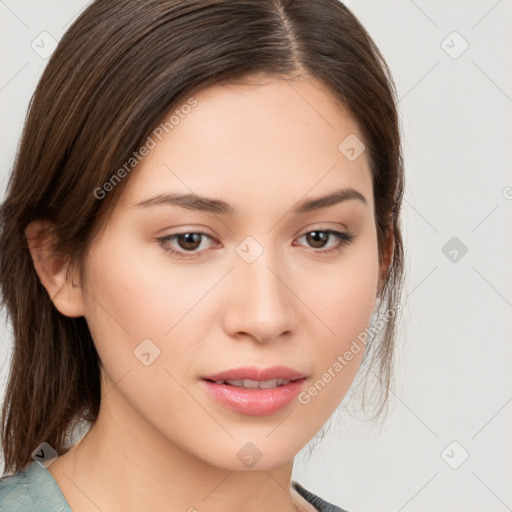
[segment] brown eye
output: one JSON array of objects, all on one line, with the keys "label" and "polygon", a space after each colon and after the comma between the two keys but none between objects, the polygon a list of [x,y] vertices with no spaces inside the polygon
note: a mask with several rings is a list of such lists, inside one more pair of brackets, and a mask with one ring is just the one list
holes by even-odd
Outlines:
[{"label": "brown eye", "polygon": [[185,233],[183,234],[179,234],[175,236],[177,242],[179,247],[187,251],[192,251],[198,248],[200,244],[202,236],[200,233]]},{"label": "brown eye", "polygon": [[[345,233],[330,229],[323,230],[319,229],[304,234],[300,238],[304,237],[308,246],[313,249],[320,249],[316,251],[321,254],[328,254],[341,251],[345,246],[354,240],[355,236],[349,233]],[[331,237],[335,237],[338,241],[338,244],[325,250],[320,250],[325,247]]]},{"label": "brown eye", "polygon": [[[179,258],[191,258],[200,257],[202,253],[207,249],[199,250],[203,239],[214,241],[213,237],[204,232],[185,232],[183,233],[176,233],[157,239],[160,246],[167,252]],[[354,235],[330,229],[323,230],[319,229],[304,234],[300,238],[306,238],[306,242],[310,249],[317,253],[325,255],[341,251],[344,247],[354,239]],[[333,248],[323,249],[328,243],[332,236],[339,241]]]},{"label": "brown eye", "polygon": [[312,231],[305,235],[308,242],[313,248],[323,248],[326,242],[329,240],[330,234],[325,231]]},{"label": "brown eye", "polygon": [[190,258],[199,256],[202,250],[198,250],[200,247],[203,239],[214,240],[211,236],[203,232],[187,232],[183,233],[179,233],[173,234],[157,239],[158,243],[165,251],[182,258]]}]

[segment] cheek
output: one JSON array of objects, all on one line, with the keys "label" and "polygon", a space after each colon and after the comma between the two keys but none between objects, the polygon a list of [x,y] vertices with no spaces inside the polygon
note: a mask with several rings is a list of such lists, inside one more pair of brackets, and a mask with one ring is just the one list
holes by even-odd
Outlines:
[{"label": "cheek", "polygon": [[[111,379],[116,382],[130,369],[132,380],[141,371],[152,369],[161,373],[165,382],[168,378],[162,368],[168,368],[173,374],[183,372],[182,367],[193,367],[193,362],[199,347],[197,330],[202,324],[196,320],[203,307],[202,299],[218,278],[219,272],[210,272],[202,278],[193,272],[192,266],[173,266],[150,244],[131,244],[125,240],[111,238],[109,242],[97,247],[89,253],[87,262],[86,303],[87,312],[86,319],[99,355]],[[140,347],[149,347],[158,356],[148,368],[136,358]],[[147,371],[143,378],[147,379]]]},{"label": "cheek", "polygon": [[185,313],[185,306],[194,298],[196,285],[178,267],[171,273],[163,257],[155,258],[155,247],[150,244],[140,246],[113,242],[89,255],[87,285],[92,292],[87,305],[92,321],[106,329],[116,332],[128,334],[133,341],[149,337],[162,338]]},{"label": "cheek", "polygon": [[375,305],[376,297],[377,277],[378,279],[376,264],[372,261],[361,259],[341,276],[338,287],[331,291],[332,302],[330,306],[326,305],[327,311],[335,326],[334,330],[341,336],[341,340],[347,341],[347,334],[353,336],[366,327]]},{"label": "cheek", "polygon": [[316,287],[316,293],[308,293],[308,299],[316,307],[312,308],[322,321],[318,325],[315,350],[317,360],[316,375],[311,390],[311,405],[319,411],[332,412],[347,392],[358,370],[364,354],[365,346],[358,336],[367,329],[375,306],[378,277],[378,256],[376,239],[368,238],[367,243],[361,244],[357,251],[347,252],[347,257],[340,260],[340,264],[332,267],[329,272],[317,281],[321,285]]},{"label": "cheek", "polygon": [[358,246],[357,250],[349,251],[340,259],[339,263],[328,268],[319,278],[312,281],[317,283],[316,287],[311,286],[305,292],[313,305],[318,317],[322,319],[332,339],[336,341],[337,348],[343,348],[343,344],[350,344],[352,338],[367,326],[374,308],[376,299],[378,278],[378,261],[377,242],[368,236],[368,240]]}]

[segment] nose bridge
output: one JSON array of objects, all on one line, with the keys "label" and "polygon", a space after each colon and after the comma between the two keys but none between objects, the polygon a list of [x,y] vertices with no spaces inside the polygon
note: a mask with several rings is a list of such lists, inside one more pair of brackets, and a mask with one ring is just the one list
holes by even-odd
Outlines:
[{"label": "nose bridge", "polygon": [[293,295],[286,285],[287,280],[283,265],[272,248],[264,246],[251,237],[247,237],[236,249],[237,253],[233,277],[236,281],[234,285],[234,292],[231,296],[232,302],[229,306],[233,323],[231,330],[248,333],[260,339],[271,339],[292,328]]}]

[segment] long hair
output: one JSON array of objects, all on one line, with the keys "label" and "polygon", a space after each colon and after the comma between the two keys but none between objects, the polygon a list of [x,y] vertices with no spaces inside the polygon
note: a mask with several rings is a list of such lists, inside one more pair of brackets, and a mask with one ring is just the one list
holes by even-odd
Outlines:
[{"label": "long hair", "polygon": [[[213,84],[236,82],[256,73],[285,77],[298,71],[308,73],[327,85],[333,95],[347,107],[360,127],[371,166],[379,256],[382,261],[386,241],[393,235],[393,258],[382,289],[381,306],[389,311],[399,300],[403,269],[403,253],[400,226],[400,211],[404,184],[399,122],[395,87],[387,64],[367,31],[346,6],[336,0],[97,0],[87,7],[65,33],[48,62],[32,98],[4,202],[0,208],[0,281],[2,301],[12,325],[14,344],[2,414],[1,435],[6,473],[21,470],[31,459],[31,452],[45,440],[61,455],[69,429],[75,420],[96,421],[100,404],[100,361],[84,317],[70,318],[60,314],[37,276],[23,230],[34,219],[47,219],[54,223],[55,251],[78,265],[83,276],[83,258],[106,216],[111,212],[130,177],[123,178],[100,200],[97,193],[137,151],[168,111]],[[382,380],[379,415],[387,402],[392,366],[396,316],[388,321],[379,342],[376,337],[368,342],[365,356]]]}]

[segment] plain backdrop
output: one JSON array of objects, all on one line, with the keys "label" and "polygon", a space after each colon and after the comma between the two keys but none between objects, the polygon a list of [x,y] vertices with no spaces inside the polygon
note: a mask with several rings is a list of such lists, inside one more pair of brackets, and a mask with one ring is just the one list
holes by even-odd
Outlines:
[{"label": "plain backdrop", "polygon": [[[371,34],[391,67],[400,99],[407,182],[403,214],[407,280],[403,302],[404,314],[397,346],[396,382],[391,393],[391,413],[381,428],[339,411],[323,441],[317,443],[310,460],[306,460],[307,447],[297,458],[293,476],[308,489],[352,512],[451,511],[488,512],[512,510],[512,323],[512,229],[512,0],[449,1],[417,0],[349,0],[348,5]],[[82,0],[1,0],[0,5],[0,186],[3,195],[29,102],[47,60],[43,50],[35,51],[33,42],[45,37],[45,48],[50,52],[52,39],[58,40],[87,3]],[[0,392],[4,391],[12,342],[11,333],[2,316],[0,347]]]}]

